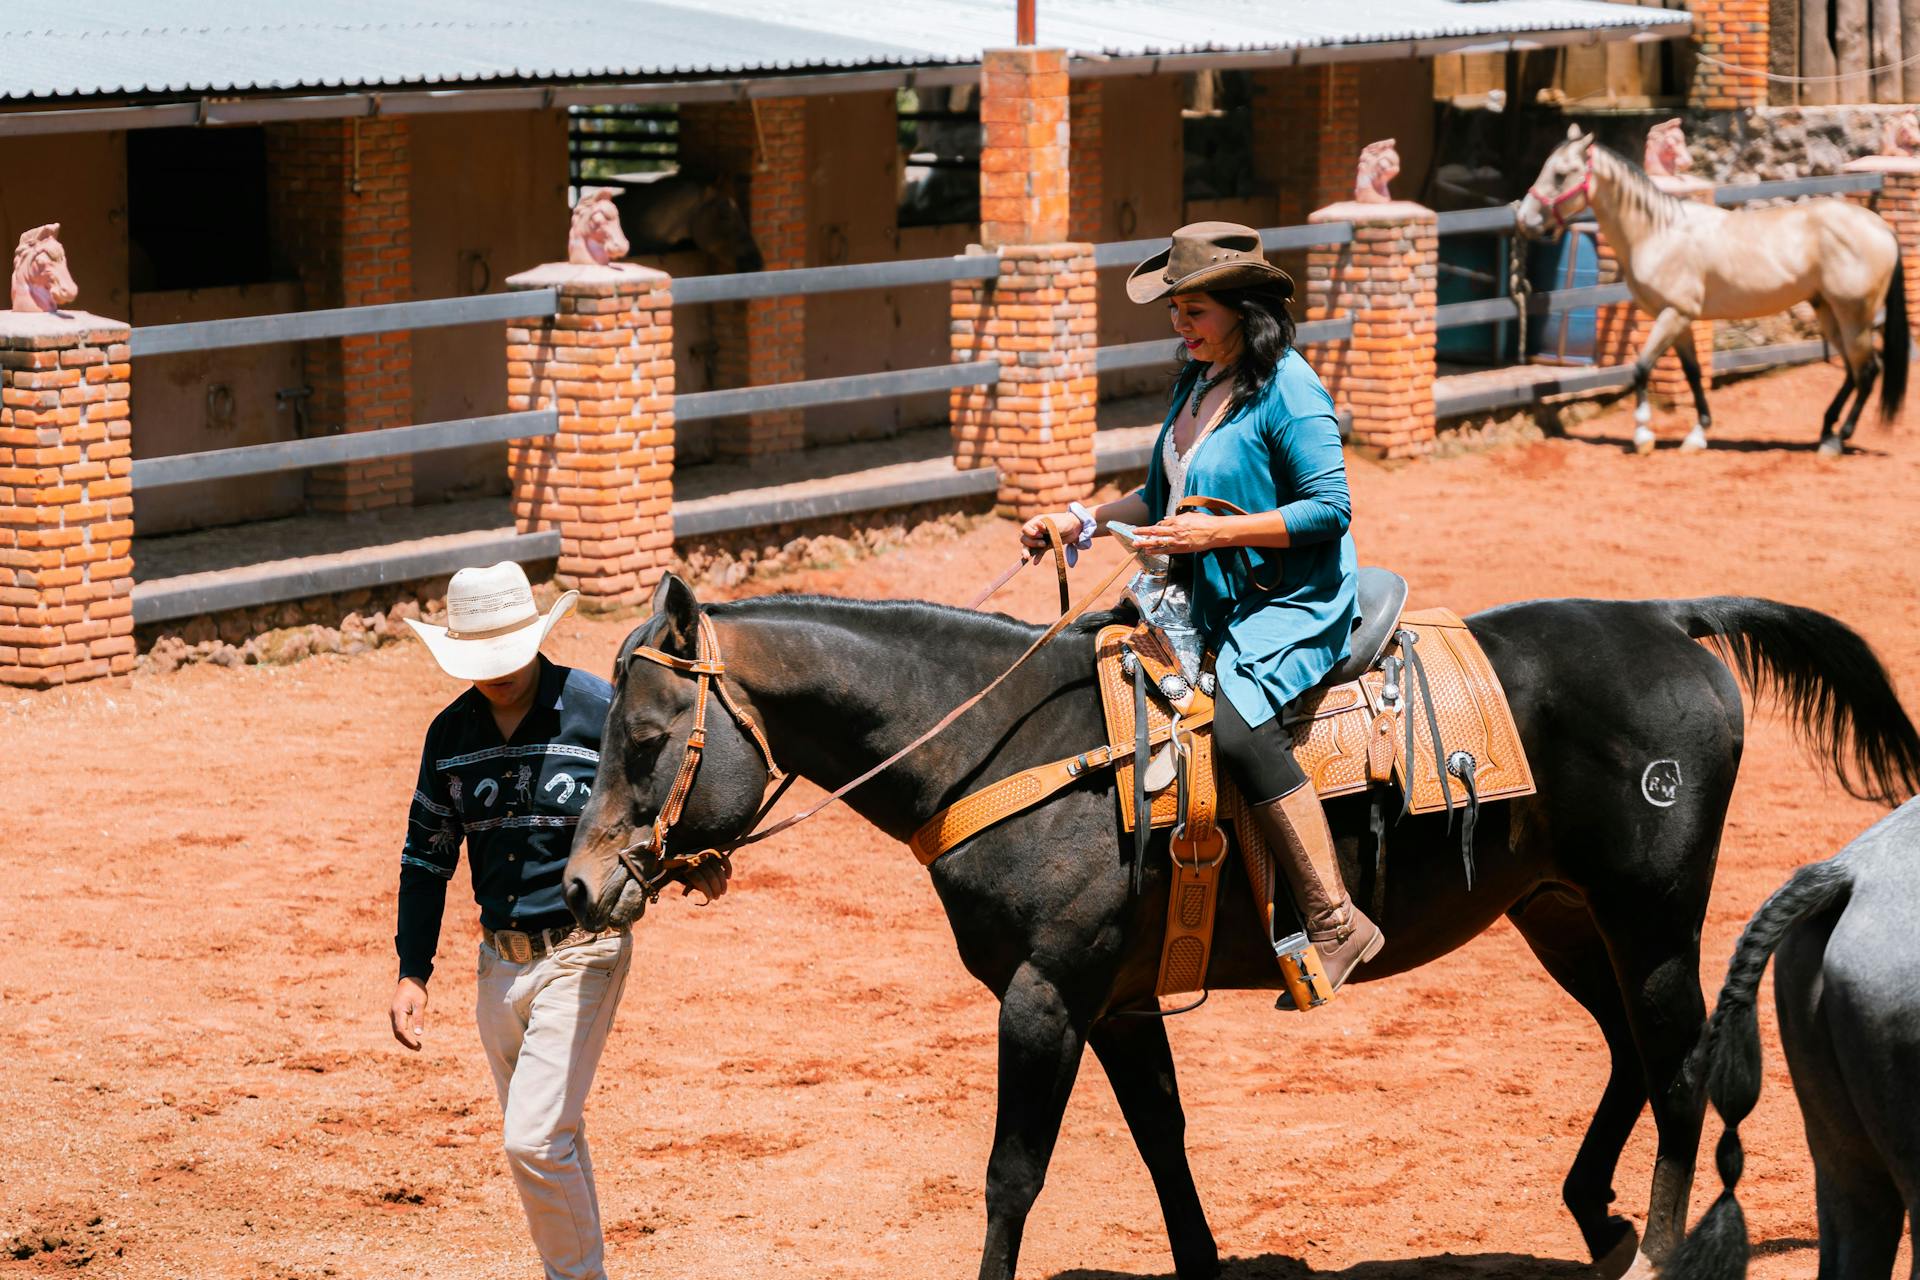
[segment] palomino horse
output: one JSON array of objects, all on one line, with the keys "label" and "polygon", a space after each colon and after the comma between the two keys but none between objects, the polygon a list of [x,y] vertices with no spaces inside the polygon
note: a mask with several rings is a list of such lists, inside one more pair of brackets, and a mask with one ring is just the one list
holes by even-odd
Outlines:
[{"label": "palomino horse", "polygon": [[[1623,1272],[1635,1256],[1633,1227],[1609,1212],[1616,1161],[1649,1102],[1659,1134],[1644,1251],[1660,1259],[1682,1238],[1704,1103],[1687,1061],[1706,1017],[1698,980],[1700,931],[1743,740],[1743,709],[1735,674],[1695,639],[1715,640],[1754,685],[1775,690],[1829,764],[1863,794],[1889,801],[1920,786],[1920,741],[1871,649],[1849,628],[1818,612],[1757,599],[1727,598],[1649,602],[1549,601],[1504,606],[1468,620],[1508,693],[1539,786],[1536,796],[1484,806],[1473,837],[1479,874],[1470,892],[1461,873],[1459,835],[1439,813],[1390,828],[1383,863],[1372,844],[1364,795],[1328,802],[1346,881],[1386,931],[1386,949],[1354,975],[1362,983],[1431,963],[1507,915],[1554,977],[1597,1021],[1611,1054],[1611,1075],[1562,1191],[1592,1254]],[[565,870],[566,901],[589,928],[636,921],[664,873],[653,830],[664,821],[666,856],[732,847],[760,812],[773,761],[827,789],[853,782],[1009,667],[1040,630],[1010,618],[931,604],[782,596],[702,607],[686,584],[669,575],[619,654],[601,764]],[[1111,772],[1091,774],[946,854],[929,869],[966,967],[999,998],[999,1112],[987,1174],[983,1280],[1009,1280],[1086,1046],[1104,1067],[1160,1200],[1181,1280],[1217,1275],[1219,1255],[1192,1180],[1168,1034],[1152,1011],[1170,878],[1164,837],[1155,845],[1142,891],[1133,892]],[[1108,616],[1077,622],[935,739],[848,793],[847,804],[902,842],[934,813],[983,785],[1105,741],[1091,645]],[[1207,985],[1222,989],[1279,989],[1279,971],[1243,876],[1225,876]],[[702,750],[688,750],[696,718],[705,721]],[[715,643],[700,642],[703,611]]]},{"label": "palomino horse", "polygon": [[[1547,160],[1517,211],[1519,232],[1532,237],[1557,234],[1589,207],[1611,247],[1636,305],[1654,318],[1650,337],[1635,362],[1635,447],[1645,453],[1653,447],[1647,386],[1653,365],[1670,346],[1676,349],[1691,388],[1698,421],[1681,447],[1705,449],[1711,419],[1690,324],[1698,319],[1745,319],[1774,314],[1805,300],[1812,304],[1828,343],[1846,363],[1846,380],[1825,414],[1819,448],[1824,453],[1842,452],[1882,371],[1880,410],[1884,420],[1898,415],[1905,393],[1909,356],[1908,320],[1901,259],[1895,234],[1879,215],[1840,198],[1821,198],[1769,209],[1730,211],[1663,193],[1642,169],[1575,128]],[[1875,354],[1876,315],[1885,306],[1884,350]],[[1855,399],[1837,433],[1836,426],[1850,393]]]}]

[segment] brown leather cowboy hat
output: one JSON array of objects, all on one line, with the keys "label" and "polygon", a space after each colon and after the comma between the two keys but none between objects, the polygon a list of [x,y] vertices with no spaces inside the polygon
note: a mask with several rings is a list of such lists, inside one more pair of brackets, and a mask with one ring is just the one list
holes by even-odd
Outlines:
[{"label": "brown leather cowboy hat", "polygon": [[1190,224],[1173,231],[1169,247],[1145,260],[1134,269],[1127,280],[1128,296],[1136,303],[1149,303],[1177,293],[1258,285],[1277,286],[1290,299],[1295,288],[1290,275],[1267,262],[1257,230],[1239,224],[1211,221]]}]

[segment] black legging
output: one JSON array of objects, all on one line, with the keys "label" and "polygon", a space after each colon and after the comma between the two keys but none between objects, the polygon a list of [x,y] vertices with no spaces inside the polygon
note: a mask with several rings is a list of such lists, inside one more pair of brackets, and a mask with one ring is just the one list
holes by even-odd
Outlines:
[{"label": "black legging", "polygon": [[1276,714],[1256,728],[1249,727],[1222,689],[1215,696],[1214,742],[1230,778],[1250,803],[1263,804],[1295,791],[1307,781],[1292,753],[1292,736],[1282,725],[1282,717]]}]

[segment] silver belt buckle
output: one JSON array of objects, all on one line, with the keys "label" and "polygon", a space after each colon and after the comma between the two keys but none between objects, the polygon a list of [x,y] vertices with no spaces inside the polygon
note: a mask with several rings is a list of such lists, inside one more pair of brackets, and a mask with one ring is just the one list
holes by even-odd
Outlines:
[{"label": "silver belt buckle", "polygon": [[506,959],[515,964],[527,964],[534,958],[531,937],[525,932],[513,930],[495,931],[494,938],[496,947]]}]

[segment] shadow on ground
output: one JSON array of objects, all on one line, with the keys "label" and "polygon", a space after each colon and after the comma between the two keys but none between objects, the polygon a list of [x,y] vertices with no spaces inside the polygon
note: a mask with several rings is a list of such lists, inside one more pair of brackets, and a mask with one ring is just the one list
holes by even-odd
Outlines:
[{"label": "shadow on ground", "polygon": [[[1523,1280],[1590,1280],[1594,1273],[1591,1264],[1507,1253],[1483,1254],[1445,1254],[1424,1257],[1362,1262],[1338,1271],[1316,1271],[1301,1260],[1274,1253],[1248,1258],[1223,1258],[1219,1280]],[[1176,1280],[1172,1271],[1148,1275],[1099,1269],[1078,1269],[1056,1273],[1052,1280]]]}]

